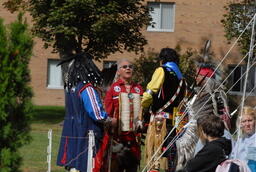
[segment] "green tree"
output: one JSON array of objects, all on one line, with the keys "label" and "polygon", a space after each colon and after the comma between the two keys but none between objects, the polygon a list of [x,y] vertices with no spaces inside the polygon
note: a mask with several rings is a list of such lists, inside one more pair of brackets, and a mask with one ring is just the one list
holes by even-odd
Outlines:
[{"label": "green tree", "polygon": [[28,10],[33,18],[34,24],[33,32],[45,41],[45,47],[51,46],[58,52],[62,55],[68,55],[78,53],[85,51],[90,53],[94,56],[96,60],[105,58],[112,53],[125,51],[123,50],[138,52],[142,51],[144,46],[147,42],[141,32],[141,29],[150,22],[149,10],[143,3],[141,0],[65,0],[56,0],[52,1],[44,0],[29,0],[24,2],[23,0],[9,0],[4,5],[11,10],[15,11],[20,4]]},{"label": "green tree", "polygon": [[21,13],[17,20],[8,26],[5,26],[2,19],[0,19],[0,96],[0,166],[0,172],[18,172],[21,164],[21,158],[17,150],[23,145],[29,142],[30,138],[29,133],[30,128],[29,123],[31,115],[32,104],[31,103],[32,91],[29,85],[30,79],[30,72],[28,67],[30,58],[32,53],[33,41],[27,29],[27,25],[22,18]]},{"label": "green tree", "polygon": [[[239,37],[239,36],[248,24],[254,15],[256,11],[255,12],[256,9],[255,4],[256,6],[256,1],[254,0],[244,0],[239,2],[233,3],[235,2],[230,2],[226,7],[225,5],[226,14],[224,14],[224,18],[221,21],[224,27],[225,31],[225,36],[229,42],[233,39]],[[238,41],[238,45],[240,46],[240,52],[244,55],[248,52],[250,44],[251,32],[252,25],[251,24],[242,36]]]},{"label": "green tree", "polygon": [[194,82],[196,73],[196,70],[195,57],[198,56],[198,52],[197,51],[192,49],[193,48],[187,48],[184,53],[181,53],[181,49],[180,45],[177,45],[175,49],[180,55],[180,63],[179,65],[184,76],[185,77],[188,84],[189,85],[190,85]]},{"label": "green tree", "polygon": [[154,71],[159,65],[158,53],[151,49],[151,50],[148,51],[147,54],[143,53],[140,57],[136,58],[134,62],[135,69],[134,72],[133,77],[136,83],[140,83],[144,89],[145,89],[148,82],[150,81]]}]

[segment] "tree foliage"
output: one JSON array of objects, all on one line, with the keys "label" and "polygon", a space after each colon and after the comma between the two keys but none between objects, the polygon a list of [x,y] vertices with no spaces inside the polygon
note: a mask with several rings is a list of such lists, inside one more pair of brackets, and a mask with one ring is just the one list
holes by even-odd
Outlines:
[{"label": "tree foliage", "polygon": [[144,52],[140,57],[139,57],[135,59],[134,64],[135,68],[133,76],[135,82],[140,83],[144,89],[145,89],[148,82],[150,81],[154,71],[159,65],[158,53],[153,51],[154,50],[149,50],[146,55]]},{"label": "tree foliage", "polygon": [[3,24],[3,20],[0,18],[0,90],[0,159],[0,172],[18,172],[21,162],[21,158],[18,152],[19,148],[30,140],[29,131],[29,121],[31,113],[32,104],[31,103],[32,91],[29,85],[30,79],[30,72],[28,66],[32,50],[33,42],[31,37],[27,30],[27,24],[23,20],[21,15],[19,15],[18,20],[9,25],[8,27]]},{"label": "tree foliage", "polygon": [[196,67],[195,60],[194,58],[199,55],[197,51],[192,49],[193,48],[187,48],[184,53],[181,53],[181,48],[178,44],[175,49],[180,55],[180,63],[179,65],[184,76],[185,77],[188,84],[189,85],[190,85],[194,82],[196,73]]},{"label": "tree foliage", "polygon": [[97,59],[105,58],[110,54],[118,51],[121,52],[124,50],[138,52],[142,51],[144,46],[147,42],[143,35],[140,32],[142,28],[150,23],[149,11],[146,6],[144,6],[141,0],[61,0],[28,0],[26,4],[21,0],[10,0],[5,3],[6,7],[13,11],[17,9],[20,4],[28,10],[33,17],[34,25],[33,32],[45,41],[45,47],[53,46],[54,50],[68,55],[85,51],[90,53]]},{"label": "tree foliage", "polygon": [[[255,5],[256,5],[254,0],[242,0],[244,1],[236,2],[230,2],[226,7],[225,5],[226,14],[224,14],[224,19],[222,20],[221,21],[224,27],[225,31],[225,37],[226,37],[228,41],[230,41],[234,38],[238,38],[239,36],[243,31],[251,20],[254,15],[256,10]],[[250,45],[251,33],[252,23],[246,30],[239,40],[238,41],[238,45],[240,46],[240,50],[243,55],[245,55],[249,50]]]}]

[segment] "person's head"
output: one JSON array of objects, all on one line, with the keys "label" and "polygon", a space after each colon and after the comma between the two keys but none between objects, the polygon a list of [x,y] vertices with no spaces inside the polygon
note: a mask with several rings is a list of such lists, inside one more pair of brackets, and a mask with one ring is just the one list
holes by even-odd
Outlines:
[{"label": "person's head", "polygon": [[196,80],[198,87],[201,83],[202,86],[205,82],[205,80],[206,82],[208,78],[213,78],[214,76],[214,70],[212,68],[208,67],[199,67],[197,70],[198,76],[197,74]]},{"label": "person's head", "polygon": [[197,120],[197,125],[200,139],[204,142],[205,141],[209,141],[208,138],[219,138],[223,136],[225,127],[223,122],[221,118],[213,114],[208,114],[203,116]]},{"label": "person's head", "polygon": [[162,64],[165,64],[167,62],[173,62],[177,64],[178,66],[179,62],[179,56],[175,50],[170,48],[164,48],[162,49],[161,50],[159,56],[159,57],[162,62]]},{"label": "person's head", "polygon": [[256,114],[255,110],[251,107],[249,106],[245,106],[243,109],[243,111],[241,117],[237,118],[240,120],[240,124],[242,132],[245,135],[251,135],[255,133],[256,118]]},{"label": "person's head", "polygon": [[62,65],[68,63],[67,68],[67,72],[65,73],[64,80],[64,87],[70,89],[74,87],[79,83],[87,84],[90,83],[95,86],[100,87],[102,83],[102,79],[103,80],[101,71],[98,68],[93,61],[93,58],[91,54],[83,52],[83,53],[76,54],[69,58],[61,61],[58,65]]},{"label": "person's head", "polygon": [[127,59],[124,58],[117,61],[117,72],[118,78],[123,79],[121,80],[127,81],[131,80],[133,72],[133,66],[131,62]]}]

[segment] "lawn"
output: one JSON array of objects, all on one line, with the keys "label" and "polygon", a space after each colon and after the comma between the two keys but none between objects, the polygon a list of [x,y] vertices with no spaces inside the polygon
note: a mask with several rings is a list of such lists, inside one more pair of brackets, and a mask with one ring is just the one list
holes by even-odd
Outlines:
[{"label": "lawn", "polygon": [[[31,131],[32,141],[27,145],[23,146],[20,150],[23,159],[22,172],[46,172],[48,167],[47,160],[47,147],[49,142],[48,137],[48,129],[52,129],[53,140],[52,141],[52,155],[51,168],[51,172],[68,172],[64,168],[56,165],[56,160],[61,133],[62,129],[61,125],[63,121],[65,112],[64,107],[40,106],[36,106],[34,109],[34,113],[32,122],[31,127]],[[143,160],[140,167],[138,171],[142,170],[144,165]]]},{"label": "lawn", "polygon": [[61,167],[56,166],[56,159],[61,132],[62,128],[61,124],[64,118],[64,107],[39,106],[36,106],[34,112],[31,128],[31,132],[32,140],[29,144],[22,147],[20,151],[23,158],[23,162],[22,169],[25,172],[46,172],[48,167],[47,160],[47,148],[49,140],[48,139],[48,130],[51,129],[53,130],[52,151],[52,159],[51,164],[52,172],[62,172],[66,171]]}]

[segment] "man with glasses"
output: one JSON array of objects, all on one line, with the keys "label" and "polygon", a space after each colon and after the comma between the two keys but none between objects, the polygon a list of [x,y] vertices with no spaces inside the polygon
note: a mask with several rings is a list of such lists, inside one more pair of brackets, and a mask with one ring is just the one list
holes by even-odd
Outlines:
[{"label": "man with glasses", "polygon": [[113,145],[111,148],[112,156],[111,168],[110,172],[136,172],[140,161],[140,147],[136,139],[136,130],[142,127],[141,116],[140,104],[141,96],[143,93],[142,87],[138,84],[132,82],[133,69],[133,65],[128,59],[122,59],[117,62],[117,71],[116,73],[117,81],[113,83],[107,92],[104,101],[106,110],[109,115],[110,116],[117,119],[118,123],[117,127],[113,132]]}]

